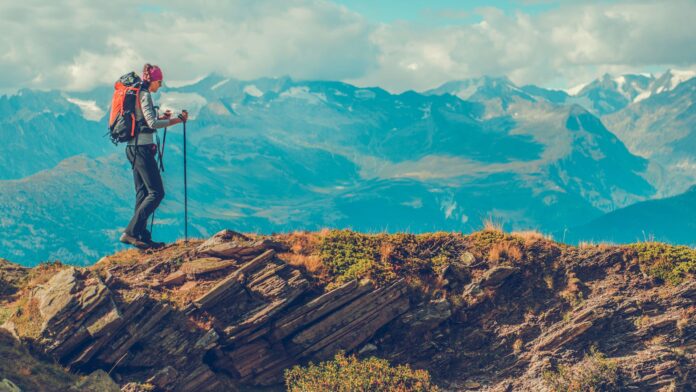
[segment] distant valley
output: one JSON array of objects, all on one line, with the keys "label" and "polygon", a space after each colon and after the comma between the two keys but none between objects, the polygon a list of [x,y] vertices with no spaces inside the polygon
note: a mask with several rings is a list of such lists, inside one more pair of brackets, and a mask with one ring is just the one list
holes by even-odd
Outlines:
[{"label": "distant valley", "polygon": [[[244,82],[214,74],[188,86],[167,89],[154,98],[164,108],[188,108],[193,115],[188,127],[189,193],[192,235],[205,237],[225,226],[248,232],[272,232],[343,227],[364,231],[471,231],[480,229],[486,219],[499,222],[508,230],[538,230],[570,241],[593,240],[631,241],[632,236],[615,237],[597,227],[629,232],[633,221],[611,218],[621,211],[647,211],[641,230],[657,227],[660,220],[675,222],[674,232],[688,233],[681,237],[665,231],[662,240],[690,244],[696,230],[673,219],[670,214],[684,215],[688,202],[660,210],[670,202],[647,202],[684,193],[696,183],[694,147],[696,80],[683,72],[669,71],[659,77],[640,75],[605,76],[567,93],[535,86],[517,86],[505,77],[489,77],[451,82],[430,91],[393,94],[379,88],[363,88],[339,82],[267,78]],[[0,146],[0,241],[3,257],[29,265],[53,258],[75,264],[90,264],[122,247],[116,242],[132,211],[134,194],[130,170],[121,146],[113,147],[103,135],[111,88],[102,87],[82,93],[25,90],[0,98],[0,134],[7,142]],[[168,130],[164,175],[167,195],[156,216],[155,234],[167,242],[183,236],[183,179],[181,126]]]}]

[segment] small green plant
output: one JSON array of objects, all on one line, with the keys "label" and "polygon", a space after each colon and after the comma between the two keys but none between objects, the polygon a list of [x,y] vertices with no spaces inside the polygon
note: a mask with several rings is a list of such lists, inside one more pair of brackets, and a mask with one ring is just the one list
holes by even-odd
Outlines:
[{"label": "small green plant", "polygon": [[10,307],[6,305],[0,305],[0,325],[1,325],[8,319],[9,319],[14,312],[14,308]]},{"label": "small green plant", "polygon": [[492,246],[497,243],[501,242],[507,239],[508,237],[504,232],[490,229],[485,230],[473,233],[469,236],[471,239],[475,247],[483,253],[487,254]]},{"label": "small green plant", "polygon": [[444,232],[428,233],[416,235],[404,233],[386,234],[368,234],[358,233],[348,230],[331,230],[322,236],[316,250],[321,262],[332,281],[339,284],[353,279],[369,278],[379,283],[389,282],[401,277],[419,277],[430,274],[443,268],[453,260],[457,260],[464,250],[463,235]]},{"label": "small green plant", "polygon": [[316,364],[311,363],[306,367],[296,366],[285,371],[285,379],[287,390],[291,392],[322,392],[326,391],[339,392],[434,392],[439,390],[431,381],[428,372],[424,370],[413,370],[408,365],[391,366],[387,360],[371,357],[360,361],[354,356],[346,356],[342,353],[338,353],[333,360]]},{"label": "small green plant", "polygon": [[617,391],[621,390],[621,386],[619,376],[619,370],[616,361],[608,359],[593,346],[589,353],[579,362],[571,366],[563,365],[559,365],[555,371],[552,370],[543,372],[543,378],[551,390],[555,392],[592,392]]},{"label": "small green plant", "polygon": [[662,243],[652,242],[645,242],[629,245],[629,248],[633,249],[637,254],[640,267],[646,274],[667,282],[673,285],[677,285],[688,279],[693,279],[696,274],[696,250],[685,246],[675,246]]},{"label": "small green plant", "polygon": [[319,254],[331,277],[335,277],[336,283],[340,283],[368,277],[380,282],[388,280],[393,277],[390,268],[382,260],[379,253],[380,246],[375,236],[358,233],[348,230],[332,230],[323,237],[319,247]]}]

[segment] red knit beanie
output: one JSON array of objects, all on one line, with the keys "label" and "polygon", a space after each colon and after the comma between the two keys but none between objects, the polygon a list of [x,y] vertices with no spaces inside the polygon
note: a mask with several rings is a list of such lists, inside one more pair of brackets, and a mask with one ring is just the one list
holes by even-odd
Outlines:
[{"label": "red knit beanie", "polygon": [[163,74],[161,70],[157,65],[145,64],[143,68],[143,72],[142,77],[143,81],[152,82],[163,80]]}]

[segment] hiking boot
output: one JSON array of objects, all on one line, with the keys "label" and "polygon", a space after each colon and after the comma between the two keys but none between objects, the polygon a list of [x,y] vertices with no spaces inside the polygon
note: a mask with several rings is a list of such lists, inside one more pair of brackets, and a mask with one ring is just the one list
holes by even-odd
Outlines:
[{"label": "hiking boot", "polygon": [[150,242],[152,239],[152,235],[150,231],[146,229],[144,229],[138,236],[139,239],[144,242]]},{"label": "hiking boot", "polygon": [[124,232],[119,239],[122,243],[131,245],[139,249],[146,249],[151,248],[149,244],[138,239],[132,236],[131,236]]},{"label": "hiking boot", "polygon": [[164,242],[160,242],[152,241],[151,239],[149,240],[143,240],[142,242],[146,243],[150,248],[154,249],[158,249],[164,247],[166,244]]},{"label": "hiking boot", "polygon": [[164,247],[166,244],[163,242],[157,242],[152,240],[151,234],[146,228],[143,233],[139,236],[141,241],[147,244],[152,248],[156,249]]}]

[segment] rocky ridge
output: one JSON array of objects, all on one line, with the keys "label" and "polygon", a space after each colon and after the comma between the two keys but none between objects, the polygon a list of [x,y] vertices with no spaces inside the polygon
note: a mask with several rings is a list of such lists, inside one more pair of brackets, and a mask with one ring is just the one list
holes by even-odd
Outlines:
[{"label": "rocky ridge", "polygon": [[[264,236],[246,235],[226,230],[207,240],[173,244],[162,250],[146,254],[130,251],[105,258],[92,267],[83,269],[56,265],[26,283],[18,284],[19,297],[4,308],[13,310],[2,326],[38,354],[51,358],[78,375],[106,371],[124,391],[152,390],[175,391],[227,391],[281,385],[284,369],[297,364],[328,359],[340,350],[381,357],[429,370],[444,390],[552,390],[548,379],[558,367],[578,364],[591,349],[602,352],[616,369],[617,386],[639,390],[688,390],[694,384],[696,285],[691,272],[677,285],[668,285],[646,273],[636,252],[630,248],[602,246],[570,247],[533,235],[511,235],[488,230],[468,236],[453,234],[371,236],[370,241],[381,241],[373,268],[389,269],[390,276],[366,271],[364,280],[335,275],[307,266],[308,254],[296,244],[308,239],[291,235]],[[341,248],[335,257],[362,258],[361,253]],[[326,242],[333,234],[316,233],[303,236]],[[429,258],[413,273],[408,264]]]},{"label": "rocky ridge", "polygon": [[[276,251],[284,249],[282,244],[268,240],[255,241],[238,233],[224,231],[193,249],[184,249],[178,266],[169,259],[149,262],[90,269],[64,268],[31,292],[26,306],[35,313],[29,317],[15,316],[3,326],[17,336],[31,339],[33,344],[71,370],[82,374],[104,368],[120,385],[132,382],[151,384],[161,390],[200,391],[236,390],[241,384],[268,385],[281,383],[284,368],[306,359],[326,359],[337,351],[354,349],[387,323],[407,310],[409,306],[402,281],[378,288],[368,281],[352,281],[320,295],[310,296],[310,285],[299,269],[291,267],[277,257]],[[162,285],[174,287],[187,294],[198,293],[186,304],[169,301],[156,294]]]}]

